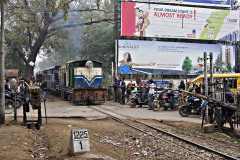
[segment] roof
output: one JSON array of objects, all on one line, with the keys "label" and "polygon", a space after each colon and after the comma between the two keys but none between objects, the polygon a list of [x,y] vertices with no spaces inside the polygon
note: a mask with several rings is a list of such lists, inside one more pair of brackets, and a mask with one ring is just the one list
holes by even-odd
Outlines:
[{"label": "roof", "polygon": [[132,73],[130,74],[137,74],[137,72],[141,74],[145,74],[160,75],[172,75],[181,76],[185,76],[186,74],[186,72],[182,70],[174,70],[160,69],[156,69],[140,68],[132,68]]},{"label": "roof", "polygon": [[8,77],[17,77],[19,74],[19,70],[17,69],[5,69],[5,76]]},{"label": "roof", "polygon": [[[226,74],[222,73],[224,74],[213,74],[213,78],[233,78],[240,77],[240,73],[230,73]],[[192,80],[191,82],[194,82],[200,80],[198,79],[203,79],[204,77],[204,75],[199,75],[199,76]],[[208,74],[208,79],[210,76],[210,74]]]},{"label": "roof", "polygon": [[57,66],[53,66],[45,69],[43,70],[49,70],[57,68],[55,69],[57,69],[61,67],[60,65],[55,65]]}]

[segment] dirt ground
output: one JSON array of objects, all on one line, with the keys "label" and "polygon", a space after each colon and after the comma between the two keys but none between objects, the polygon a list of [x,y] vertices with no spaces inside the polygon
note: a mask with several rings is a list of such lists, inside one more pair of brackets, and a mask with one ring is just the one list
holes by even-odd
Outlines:
[{"label": "dirt ground", "polygon": [[[133,137],[133,142],[135,136],[137,137],[139,133],[138,132],[127,127],[110,119],[95,120],[77,119],[49,119],[47,124],[43,125],[40,130],[35,130],[33,131],[24,127],[19,124],[8,123],[8,125],[0,126],[0,134],[3,135],[0,139],[0,147],[3,148],[0,152],[0,159],[3,160],[26,160],[39,159],[60,160],[64,159],[73,160],[82,159],[80,160],[95,159],[121,159],[126,160],[127,158],[136,156],[130,152],[125,152],[129,149],[124,147],[122,144],[126,142],[124,142],[124,135],[129,134]],[[90,136],[90,146],[91,150],[89,154],[72,156],[69,153],[70,131],[73,129],[88,129]]]},{"label": "dirt ground", "polygon": [[[129,156],[123,150],[116,147],[100,141],[102,141],[109,136],[117,134],[121,135],[125,132],[133,132],[133,131],[120,124],[108,119],[101,120],[97,120],[88,121],[90,120],[68,119],[51,119],[50,123],[42,128],[41,132],[45,135],[45,140],[49,143],[45,145],[47,145],[49,149],[48,154],[48,159],[68,159],[72,160],[79,159],[92,159],[89,157],[101,157],[104,159],[109,159],[113,158],[120,159],[124,159]],[[90,136],[90,144],[91,150],[90,154],[85,155],[71,156],[69,154],[69,149],[70,133],[71,129],[88,129]]]},{"label": "dirt ground", "polygon": [[6,125],[1,125],[0,128],[0,154],[0,159],[3,160],[15,160],[19,159],[24,160],[29,160],[33,159],[34,155],[33,143],[35,138],[34,133],[30,131],[26,128],[20,125],[21,124],[16,124],[8,122]]},{"label": "dirt ground", "polygon": [[[8,121],[7,125],[0,126],[0,134],[2,135],[0,138],[0,160],[39,160],[43,159],[56,160],[79,160],[77,159],[86,160],[112,160],[116,159],[120,160],[135,159],[175,159],[166,154],[172,154],[172,156],[177,156],[172,153],[162,153],[158,151],[153,152],[153,148],[157,146],[158,140],[152,139],[145,135],[108,118],[102,119],[101,120],[72,118],[70,119],[56,119],[48,119],[48,124],[44,123],[40,130],[31,130],[24,127],[19,123],[18,124]],[[69,154],[70,131],[73,129],[88,129],[90,136],[90,145],[91,151],[86,154],[73,156]],[[174,124],[187,128],[190,128],[198,132],[200,128],[193,123],[179,122],[174,122]],[[156,121],[149,120],[149,122],[162,127],[165,125]],[[222,135],[222,138],[229,139],[230,142],[234,140]],[[159,150],[159,148],[155,148],[155,150]]]}]

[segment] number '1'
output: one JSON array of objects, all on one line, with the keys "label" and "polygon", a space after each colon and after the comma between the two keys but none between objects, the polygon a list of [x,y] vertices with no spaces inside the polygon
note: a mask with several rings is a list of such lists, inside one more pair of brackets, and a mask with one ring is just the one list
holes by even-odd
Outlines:
[{"label": "number '1'", "polygon": [[80,140],[79,144],[80,143],[81,150],[83,150],[82,142]]}]

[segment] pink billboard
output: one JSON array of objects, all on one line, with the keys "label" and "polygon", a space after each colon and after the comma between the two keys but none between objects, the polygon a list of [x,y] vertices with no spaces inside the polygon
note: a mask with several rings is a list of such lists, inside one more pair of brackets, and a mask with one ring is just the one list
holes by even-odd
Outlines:
[{"label": "pink billboard", "polygon": [[121,35],[124,36],[149,37],[170,38],[192,39],[211,40],[226,40],[225,36],[226,37],[230,37],[227,41],[239,41],[239,11],[231,10],[214,9],[204,8],[189,7],[164,5],[156,4],[152,4],[132,2],[122,2],[121,29]]}]

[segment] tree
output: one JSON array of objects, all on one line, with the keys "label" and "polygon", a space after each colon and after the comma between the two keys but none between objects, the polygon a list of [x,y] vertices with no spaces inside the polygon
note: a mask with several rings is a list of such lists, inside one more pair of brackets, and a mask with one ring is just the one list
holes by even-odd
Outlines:
[{"label": "tree", "polygon": [[186,56],[182,65],[182,70],[186,71],[188,74],[192,69],[193,67],[191,59],[187,56],[187,58]]},{"label": "tree", "polygon": [[[99,24],[84,26],[80,28],[67,28],[68,35],[62,44],[64,44],[62,48],[58,51],[53,53],[45,60],[38,64],[41,69],[45,69],[46,67],[50,67],[54,65],[62,65],[71,60],[77,60],[81,59],[94,60],[99,61],[103,63],[103,72],[104,80],[111,76],[111,62],[114,62],[114,51],[115,53],[114,45],[115,41],[114,40],[114,25],[111,23],[99,23]],[[76,14],[76,15],[69,17],[68,22],[76,19],[79,17],[86,21],[88,17],[84,14],[80,15]],[[102,8],[103,7],[108,8],[113,8],[107,4],[103,4]],[[100,16],[94,12],[91,16],[94,18]]]},{"label": "tree", "polygon": [[3,0],[0,2],[1,8],[1,32],[0,49],[0,124],[4,124],[5,122],[5,99],[4,78],[4,69],[5,71],[4,62],[5,55],[4,48],[4,40],[5,34],[4,29],[5,19],[4,21],[5,16],[4,14],[5,10],[4,7],[5,3]]},{"label": "tree", "polygon": [[[108,23],[113,21],[113,15],[110,7],[108,8],[101,7],[102,1],[97,0],[96,3],[90,3],[89,1],[85,0],[78,1],[74,0],[63,0],[59,1],[49,0],[9,0],[7,4],[7,19],[8,27],[6,31],[7,37],[6,41],[7,47],[10,47],[20,56],[24,63],[25,67],[25,72],[24,76],[26,77],[31,74],[33,74],[34,67],[29,64],[31,62],[35,63],[40,50],[44,51],[46,53],[51,53],[57,49],[59,49],[61,45],[61,43],[55,43],[58,42],[64,34],[62,34],[62,30],[66,28],[78,27],[79,26],[91,25],[105,22]],[[81,13],[84,17],[84,18],[75,20],[75,23],[71,23],[67,21],[67,17],[77,13]],[[108,2],[103,2],[112,7],[112,3],[107,1]],[[95,14],[100,16],[91,16]],[[82,21],[84,19],[87,21]]]},{"label": "tree", "polygon": [[67,38],[63,40],[62,44],[64,44],[58,50],[54,50],[51,54],[47,54],[43,61],[41,61],[38,65],[39,69],[42,70],[51,67],[55,65],[62,65],[66,63],[68,61],[76,60],[80,59],[83,42],[82,41],[82,31],[78,28],[70,28],[69,30],[68,28]]},{"label": "tree", "polygon": [[111,62],[114,62],[114,51],[115,53],[114,46],[114,42],[115,44],[114,37],[114,29],[112,24],[106,25],[102,24],[98,24],[94,26],[87,26],[83,28],[83,32],[85,36],[86,34],[88,35],[83,37],[83,41],[82,56],[83,59],[90,59],[100,61],[103,63],[103,67],[104,75],[110,74],[111,72]]},{"label": "tree", "polygon": [[15,54],[17,53],[13,50],[11,49],[13,48],[7,48],[6,51],[7,55],[6,53],[5,60],[5,68],[8,69],[19,69],[19,72],[20,74],[24,72],[24,62],[18,54]]},{"label": "tree", "polygon": [[232,70],[231,64],[229,62],[227,65],[228,72],[231,72]]}]

